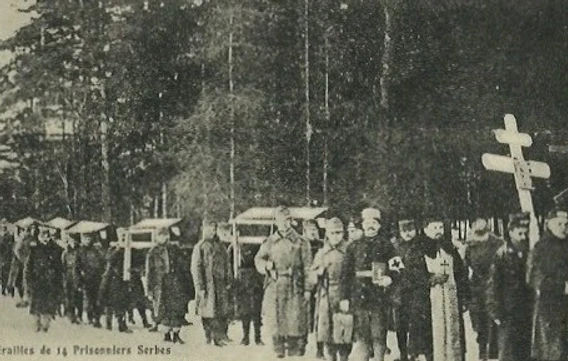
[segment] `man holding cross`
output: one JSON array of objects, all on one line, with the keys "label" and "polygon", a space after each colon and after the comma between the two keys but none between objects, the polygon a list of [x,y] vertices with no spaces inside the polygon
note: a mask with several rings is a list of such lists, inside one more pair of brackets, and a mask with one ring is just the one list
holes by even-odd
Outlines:
[{"label": "man holding cross", "polygon": [[424,225],[424,234],[420,235],[413,250],[407,260],[407,278],[408,286],[412,293],[410,308],[409,343],[409,354],[424,355],[428,361],[463,361],[465,356],[464,327],[462,314],[468,293],[467,274],[461,258],[450,240],[445,237],[443,220],[439,217],[434,217],[427,220]]}]

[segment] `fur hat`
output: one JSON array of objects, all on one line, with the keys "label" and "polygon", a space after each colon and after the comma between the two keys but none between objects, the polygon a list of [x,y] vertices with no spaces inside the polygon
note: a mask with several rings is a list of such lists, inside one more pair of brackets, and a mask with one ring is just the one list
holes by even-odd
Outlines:
[{"label": "fur hat", "polygon": [[510,230],[523,227],[524,228],[528,228],[530,224],[530,215],[527,211],[523,213],[511,214],[509,217],[509,221],[507,226],[508,230]]},{"label": "fur hat", "polygon": [[330,232],[333,231],[339,230],[343,231],[343,223],[339,218],[335,217],[328,220],[327,219],[326,226],[326,231]]},{"label": "fur hat", "polygon": [[381,211],[375,208],[365,208],[361,213],[361,217],[363,220],[368,219],[374,219],[378,221],[381,221],[382,216]]}]

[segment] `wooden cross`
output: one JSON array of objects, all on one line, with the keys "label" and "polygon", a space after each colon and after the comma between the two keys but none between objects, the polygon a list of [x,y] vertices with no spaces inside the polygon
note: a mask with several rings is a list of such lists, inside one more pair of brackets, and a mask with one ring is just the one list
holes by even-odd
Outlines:
[{"label": "wooden cross", "polygon": [[446,260],[448,259],[444,259],[442,263],[440,265],[443,269],[443,273],[444,275],[448,274],[446,272],[447,267],[451,266],[450,265],[450,263]]},{"label": "wooden cross", "polygon": [[528,161],[524,159],[523,153],[521,147],[530,147],[532,144],[532,139],[530,135],[525,133],[519,133],[515,117],[511,114],[507,114],[504,119],[505,125],[505,129],[498,129],[494,131],[498,142],[509,145],[510,157],[485,153],[482,157],[482,162],[485,168],[489,170],[497,171],[514,174],[516,187],[518,192],[521,210],[530,214],[530,229],[529,236],[531,249],[539,238],[539,232],[538,223],[535,215],[531,192],[534,189],[532,183],[532,177],[545,178],[550,178],[550,168],[545,162]]}]

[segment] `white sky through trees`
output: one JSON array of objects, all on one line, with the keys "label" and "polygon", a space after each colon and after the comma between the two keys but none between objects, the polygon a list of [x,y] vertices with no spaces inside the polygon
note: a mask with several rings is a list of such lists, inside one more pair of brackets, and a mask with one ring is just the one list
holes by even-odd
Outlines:
[{"label": "white sky through trees", "polygon": [[[27,23],[29,19],[29,14],[16,11],[19,8],[25,8],[34,3],[32,1],[16,0],[0,0],[0,41],[9,38],[19,28]],[[0,66],[6,63],[10,57],[10,52],[0,52]]]}]

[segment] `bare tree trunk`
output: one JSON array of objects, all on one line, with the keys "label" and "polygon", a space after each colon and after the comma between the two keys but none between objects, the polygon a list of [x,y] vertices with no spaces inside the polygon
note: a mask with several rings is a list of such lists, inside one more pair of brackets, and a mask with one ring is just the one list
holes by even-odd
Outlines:
[{"label": "bare tree trunk", "polygon": [[108,126],[108,121],[103,113],[100,125],[101,145],[101,149],[102,179],[102,187],[103,215],[103,220],[108,223],[112,222],[111,198],[110,189],[110,176],[109,155]]},{"label": "bare tree trunk", "polygon": [[155,195],[157,196],[154,196],[154,207],[153,218],[159,218],[159,199],[160,201],[159,195]]},{"label": "bare tree trunk", "polygon": [[309,59],[309,0],[305,0],[304,17],[304,62],[305,102],[305,117],[306,133],[305,156],[305,161],[306,171],[305,175],[306,179],[306,201],[308,207],[311,203],[311,176],[310,172],[311,168],[310,151],[310,143],[313,130],[310,121],[310,86],[309,81],[310,77],[309,66],[310,66]]},{"label": "bare tree trunk", "polygon": [[328,137],[329,133],[330,121],[329,92],[329,29],[327,29],[325,36],[325,50],[324,48],[325,56],[325,94],[324,98],[325,114],[325,121],[326,123],[324,128],[325,130],[323,136],[324,136],[323,151],[323,204],[326,205],[328,204],[328,176],[329,160]]},{"label": "bare tree trunk", "polygon": [[390,67],[392,55],[392,40],[391,35],[393,30],[393,26],[391,16],[389,5],[390,0],[383,0],[383,10],[385,25],[383,43],[383,53],[381,61],[382,73],[379,81],[380,89],[380,104],[384,111],[389,109],[388,81],[390,76]]},{"label": "bare tree trunk", "polygon": [[229,69],[228,80],[229,84],[230,110],[230,214],[229,219],[233,219],[235,215],[235,137],[235,121],[234,98],[234,85],[233,74],[234,68],[233,57],[234,15],[234,10],[231,3],[229,15],[229,24],[230,28],[229,35],[228,63]]},{"label": "bare tree trunk", "polygon": [[168,206],[167,199],[167,185],[164,181],[162,184],[161,194],[162,192],[162,218],[166,218],[168,217],[167,204]]}]

